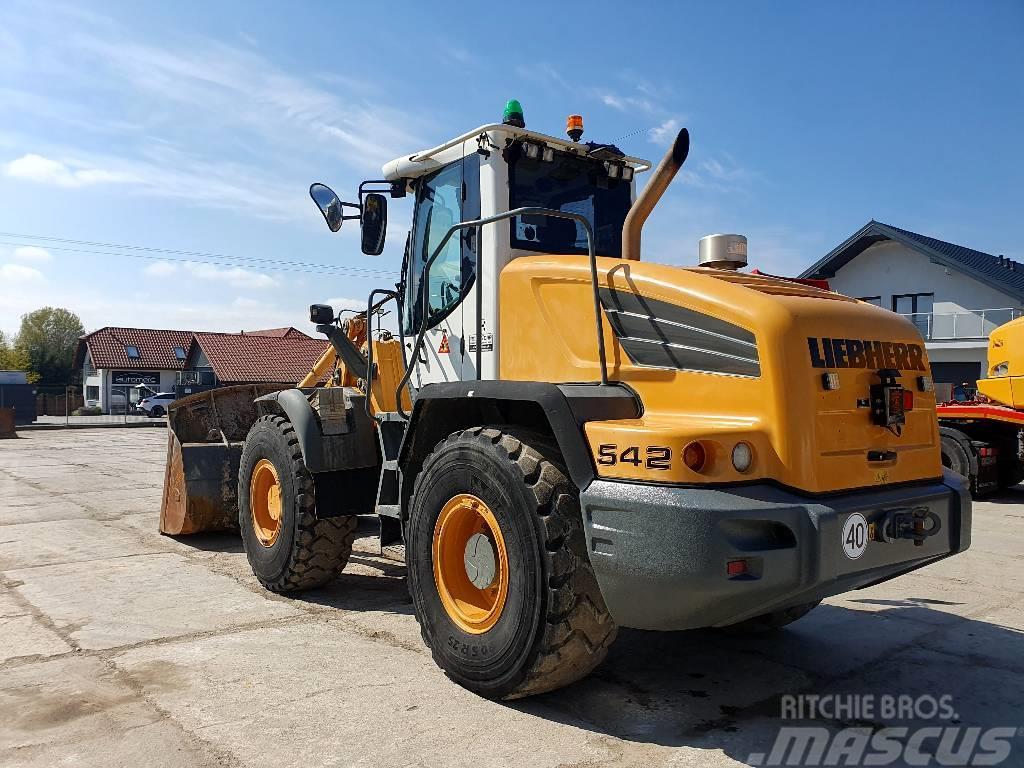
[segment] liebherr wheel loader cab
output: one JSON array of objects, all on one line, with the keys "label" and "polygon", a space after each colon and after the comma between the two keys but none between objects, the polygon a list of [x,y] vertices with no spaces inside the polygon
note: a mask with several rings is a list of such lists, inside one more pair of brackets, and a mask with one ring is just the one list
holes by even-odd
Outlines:
[{"label": "liebherr wheel loader cab", "polygon": [[[702,240],[698,266],[670,266],[640,261],[642,223],[687,157],[690,137],[682,130],[638,198],[634,178],[652,166],[609,145],[579,142],[582,120],[570,118],[570,142],[524,129],[518,104],[510,103],[505,123],[484,126],[437,147],[386,164],[382,181],[363,183],[357,203],[344,203],[322,184],[310,189],[331,230],[359,218],[364,252],[380,253],[388,199],[371,189],[412,197],[414,211],[398,290],[371,293],[367,312],[340,328],[329,307],[312,307],[312,318],[332,341],[335,357],[317,368],[333,385],[264,394],[241,452],[238,475],[238,520],[252,568],[266,586],[283,592],[323,583],[341,569],[351,546],[355,511],[376,511],[384,549],[403,546],[416,616],[437,663],[457,682],[488,697],[511,698],[549,690],[583,677],[603,659],[619,626],[667,630],[714,626],[739,631],[777,628],[803,615],[825,597],[887,579],[968,548],[971,499],[959,477],[943,472],[927,357],[915,326],[891,312],[792,281],[742,273],[747,241],[721,234]],[[380,299],[397,307],[397,334],[364,332]]]}]

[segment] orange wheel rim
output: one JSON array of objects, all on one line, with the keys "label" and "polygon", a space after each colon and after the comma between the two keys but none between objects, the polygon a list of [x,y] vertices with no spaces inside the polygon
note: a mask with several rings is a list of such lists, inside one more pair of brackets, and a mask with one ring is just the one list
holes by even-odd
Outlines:
[{"label": "orange wheel rim", "polygon": [[254,468],[250,485],[250,507],[255,535],[262,546],[269,547],[273,545],[280,533],[282,512],[281,488],[277,471],[273,463],[266,459],[261,459]]},{"label": "orange wheel rim", "polygon": [[443,605],[450,618],[463,630],[472,634],[481,634],[491,629],[500,618],[508,594],[509,570],[505,544],[498,522],[489,508],[481,499],[469,494],[457,494],[443,506],[435,526],[432,547],[434,579]]}]

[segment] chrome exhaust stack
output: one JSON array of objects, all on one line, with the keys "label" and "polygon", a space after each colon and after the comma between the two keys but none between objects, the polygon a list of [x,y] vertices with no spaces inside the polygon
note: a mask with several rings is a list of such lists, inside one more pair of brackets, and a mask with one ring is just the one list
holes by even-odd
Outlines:
[{"label": "chrome exhaust stack", "polygon": [[622,258],[629,260],[640,260],[642,226],[687,158],[690,144],[688,131],[684,128],[680,130],[671,147],[658,165],[643,191],[632,205],[624,221],[622,233]]},{"label": "chrome exhaust stack", "polygon": [[722,269],[737,270],[747,265],[747,239],[744,235],[732,234],[711,234],[700,239],[698,247],[698,266]]}]

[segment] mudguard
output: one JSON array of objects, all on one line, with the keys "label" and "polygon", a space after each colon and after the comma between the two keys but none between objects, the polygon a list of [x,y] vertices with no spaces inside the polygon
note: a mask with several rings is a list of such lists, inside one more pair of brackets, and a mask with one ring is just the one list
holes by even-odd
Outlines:
[{"label": "mudguard", "polygon": [[257,402],[274,402],[286,415],[294,428],[307,470],[314,473],[369,467],[379,463],[374,422],[366,413],[365,396],[356,389],[347,387],[330,387],[309,389],[288,389],[258,397]]}]

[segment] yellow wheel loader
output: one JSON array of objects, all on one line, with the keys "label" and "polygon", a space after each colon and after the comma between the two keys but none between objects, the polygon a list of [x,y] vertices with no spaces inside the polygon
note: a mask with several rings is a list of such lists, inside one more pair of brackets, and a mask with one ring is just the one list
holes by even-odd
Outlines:
[{"label": "yellow wheel loader", "polygon": [[[398,290],[376,290],[365,311],[342,322],[327,305],[311,306],[311,319],[330,341],[330,351],[297,389],[219,389],[177,402],[170,410],[169,470],[161,529],[177,534],[237,524],[254,574],[270,590],[286,592],[323,585],[340,573],[350,553],[356,515],[377,515],[382,552],[404,557],[417,621],[438,665],[456,682],[487,697],[515,699],[580,680],[603,660],[619,626],[659,630],[713,627],[759,632],[792,622],[830,595],[874,584],[967,549],[970,539],[971,499],[961,477],[942,470],[934,399],[923,342],[913,324],[888,311],[804,284],[738,271],[747,261],[745,237],[717,234],[700,240],[698,266],[678,267],[641,261],[641,226],[689,154],[689,134],[682,130],[638,197],[634,180],[652,165],[609,144],[582,141],[582,118],[570,116],[567,140],[526,129],[519,104],[510,101],[504,120],[386,164],[382,179],[363,182],[351,204],[320,183],[309,190],[331,230],[358,219],[364,253],[379,254],[384,246],[388,197],[413,196],[414,208]],[[376,318],[392,302],[397,329],[383,330]]]}]

